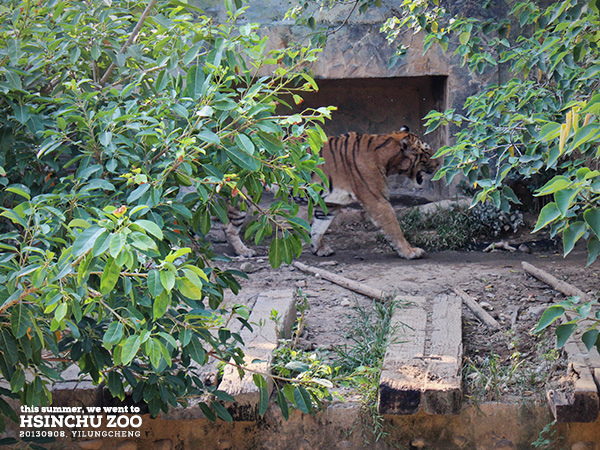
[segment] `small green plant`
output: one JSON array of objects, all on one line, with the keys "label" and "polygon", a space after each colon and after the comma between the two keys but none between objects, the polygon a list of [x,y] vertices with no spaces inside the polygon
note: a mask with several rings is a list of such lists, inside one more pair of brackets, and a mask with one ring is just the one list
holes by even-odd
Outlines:
[{"label": "small green plant", "polygon": [[532,444],[532,448],[546,450],[556,449],[559,441],[565,439],[561,436],[557,436],[557,432],[555,428],[554,428],[557,422],[554,420],[546,425],[540,432],[538,438]]},{"label": "small green plant", "polygon": [[359,425],[362,433],[365,446],[368,446],[385,438],[388,434],[387,425],[382,415],[378,413],[377,406],[379,380],[386,349],[390,342],[390,337],[395,335],[396,328],[392,323],[392,318],[394,311],[398,306],[397,302],[392,300],[385,303],[373,301],[372,308],[365,308],[358,304],[354,307],[353,326],[347,336],[352,343],[337,350],[339,364],[343,373],[347,373],[352,386],[356,388],[361,398],[361,417]]},{"label": "small green plant", "polygon": [[521,353],[516,349],[509,357],[504,360],[490,348],[490,353],[480,361],[475,361],[470,358],[466,359],[463,371],[463,381],[467,398],[475,402],[496,401],[500,399],[505,392],[516,392],[521,394],[538,391],[543,382],[544,375],[535,372],[535,368],[531,366]]}]

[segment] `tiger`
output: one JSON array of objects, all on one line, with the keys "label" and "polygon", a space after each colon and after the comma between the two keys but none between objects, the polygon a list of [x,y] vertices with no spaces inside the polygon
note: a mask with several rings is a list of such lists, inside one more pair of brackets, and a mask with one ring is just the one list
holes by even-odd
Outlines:
[{"label": "tiger", "polygon": [[[405,126],[398,131],[387,134],[361,134],[352,132],[339,136],[328,137],[320,152],[324,162],[319,166],[329,184],[321,194],[327,207],[327,214],[316,207],[311,226],[311,251],[318,256],[329,256],[334,253],[333,249],[323,243],[323,237],[337,213],[346,205],[357,202],[363,207],[371,219],[384,233],[386,237],[402,258],[413,259],[422,257],[425,253],[423,249],[411,246],[405,238],[389,200],[389,190],[387,184],[387,177],[395,174],[405,175],[419,185],[423,183],[425,174],[432,174],[439,168],[439,161],[432,158],[433,152],[429,144],[423,142]],[[246,246],[240,236],[240,230],[246,218],[246,214],[229,205],[228,210],[229,220],[225,227],[225,233],[228,241],[238,256],[249,257],[256,255],[256,251]],[[321,178],[315,173],[312,181],[322,184]]]},{"label": "tiger", "polygon": [[329,137],[319,155],[325,160],[320,167],[328,183],[327,190],[321,194],[327,207],[327,214],[316,209],[311,228],[311,251],[318,256],[328,256],[334,253],[333,249],[323,243],[323,237],[337,213],[346,205],[357,202],[362,206],[375,225],[382,230],[387,239],[403,259],[419,259],[426,253],[423,249],[411,246],[405,238],[389,199],[388,176],[398,174],[406,176],[418,185],[423,183],[425,174],[433,174],[439,168],[440,162],[433,158],[433,149],[405,126],[398,131],[387,134],[362,134],[351,132],[341,136]]}]

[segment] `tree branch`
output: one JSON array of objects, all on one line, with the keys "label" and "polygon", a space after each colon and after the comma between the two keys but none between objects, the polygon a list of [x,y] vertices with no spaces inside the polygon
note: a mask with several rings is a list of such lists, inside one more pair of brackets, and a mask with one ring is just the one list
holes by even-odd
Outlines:
[{"label": "tree branch", "polygon": [[[142,14],[137,24],[131,34],[129,38],[123,46],[120,52],[124,53],[127,48],[132,44],[138,35],[145,21],[149,15],[151,10],[154,6],[158,0],[151,0],[150,2]],[[107,70],[99,82],[100,86],[103,86],[107,81],[116,67],[116,63],[111,63]]]}]

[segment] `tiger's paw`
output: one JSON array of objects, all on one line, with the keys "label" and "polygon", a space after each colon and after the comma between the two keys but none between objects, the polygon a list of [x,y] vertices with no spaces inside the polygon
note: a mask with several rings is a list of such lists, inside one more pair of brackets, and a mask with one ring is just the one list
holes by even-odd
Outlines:
[{"label": "tiger's paw", "polygon": [[407,250],[401,251],[398,252],[401,257],[407,259],[411,260],[414,259],[418,259],[424,256],[426,252],[422,249],[417,247],[411,247]]},{"label": "tiger's paw", "polygon": [[314,247],[311,247],[312,253],[318,256],[323,257],[330,256],[334,254],[335,253],[333,249],[331,247],[327,246],[319,246],[321,247],[315,249]]},{"label": "tiger's paw", "polygon": [[237,255],[241,257],[248,258],[253,257],[257,255],[257,252],[253,249],[243,246],[245,247],[239,247],[235,248],[235,251]]}]

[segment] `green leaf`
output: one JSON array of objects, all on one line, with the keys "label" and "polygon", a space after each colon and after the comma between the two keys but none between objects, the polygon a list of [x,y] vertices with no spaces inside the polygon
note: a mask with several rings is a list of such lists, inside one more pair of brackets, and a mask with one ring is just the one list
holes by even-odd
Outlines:
[{"label": "green leaf", "polygon": [[552,305],[544,311],[536,328],[534,333],[538,333],[546,328],[556,321],[560,317],[564,314],[565,310],[564,306],[558,305]]},{"label": "green leaf", "polygon": [[255,151],[255,146],[251,139],[246,135],[242,133],[235,134],[234,140],[238,147],[242,149],[242,150],[250,155],[253,155]]},{"label": "green leaf", "polygon": [[18,351],[17,344],[15,340],[9,331],[4,328],[0,328],[0,348],[5,357],[7,361],[10,365],[16,365],[18,361]]},{"label": "green leaf", "polygon": [[105,229],[94,225],[82,231],[76,239],[73,244],[72,249],[72,253],[73,257],[77,258],[79,256],[84,254],[93,248],[94,244],[99,237],[105,232]]},{"label": "green leaf", "polygon": [[203,85],[205,80],[204,71],[202,67],[196,66],[192,66],[188,71],[186,78],[186,87],[187,95],[194,100],[200,99],[203,93]]},{"label": "green leaf", "polygon": [[123,389],[123,383],[121,377],[118,372],[114,371],[109,372],[107,378],[107,386],[110,392],[113,397],[118,397],[122,393]]},{"label": "green leaf", "polygon": [[269,254],[268,252],[269,261],[272,267],[276,269],[280,266],[283,261],[283,248],[282,239],[275,237],[272,241],[269,248]]},{"label": "green leaf", "polygon": [[253,172],[257,171],[260,167],[260,163],[252,156],[245,152],[235,147],[227,148],[226,147],[225,151],[230,160],[237,165],[242,168]]},{"label": "green leaf", "polygon": [[32,326],[32,323],[29,311],[23,301],[16,303],[12,309],[10,319],[12,332],[15,338],[19,339],[24,336],[27,332],[28,328]]},{"label": "green leaf", "polygon": [[109,253],[112,258],[116,258],[124,247],[126,243],[127,239],[124,233],[114,233],[110,235]]},{"label": "green leaf", "polygon": [[532,233],[539,231],[539,230],[555,220],[561,216],[560,211],[555,203],[551,202],[544,206],[541,211],[537,222],[535,227]]},{"label": "green leaf", "polygon": [[[178,287],[182,295],[191,299],[196,300],[201,300],[204,296],[202,289],[198,287],[198,285],[188,278],[178,278]],[[200,279],[194,274],[194,275],[198,281]]]},{"label": "green leaf", "polygon": [[290,361],[284,366],[286,369],[298,372],[305,372],[310,369],[310,365],[300,361]]},{"label": "green leaf", "polygon": [[170,270],[164,270],[160,271],[160,277],[161,283],[165,290],[169,292],[172,290],[175,284],[175,274]]},{"label": "green leaf", "polygon": [[197,133],[198,138],[205,142],[216,145],[219,145],[221,141],[219,136],[210,130],[206,129],[204,129]]},{"label": "green leaf", "polygon": [[18,393],[22,390],[25,385],[26,379],[25,374],[21,367],[18,367],[15,371],[13,375],[10,380],[11,392]]},{"label": "green leaf", "polygon": [[580,146],[587,143],[592,142],[596,142],[600,136],[600,124],[592,123],[580,128],[575,135],[569,147],[572,149],[576,149]]},{"label": "green leaf", "polygon": [[299,410],[306,414],[310,414],[312,408],[312,404],[311,400],[310,395],[303,386],[297,386],[294,391],[294,400]]},{"label": "green leaf", "polygon": [[287,400],[282,390],[277,389],[277,398],[276,400],[278,405],[285,420],[289,420],[289,409]]},{"label": "green leaf", "polygon": [[6,191],[11,192],[25,198],[29,201],[31,199],[30,192],[29,188],[27,186],[20,184],[12,184],[5,189]]},{"label": "green leaf", "polygon": [[592,264],[597,258],[600,254],[600,241],[595,235],[591,235],[588,239],[587,244],[588,257],[586,267]]},{"label": "green leaf", "polygon": [[577,328],[577,322],[569,322],[564,324],[559,325],[556,329],[557,343],[556,345],[558,349],[562,348],[566,343],[570,337]]},{"label": "green leaf", "polygon": [[152,269],[148,272],[146,281],[150,294],[155,298],[163,292],[163,288],[159,273],[157,269]]},{"label": "green leaf", "polygon": [[116,262],[114,258],[109,258],[104,269],[102,276],[101,275],[100,291],[103,295],[107,295],[112,291],[116,284],[119,278],[120,274],[120,267]]},{"label": "green leaf", "polygon": [[259,390],[259,415],[263,416],[266,412],[268,407],[270,393],[268,389],[268,383],[262,375],[258,374],[253,374],[253,380],[255,384]]},{"label": "green leaf", "polygon": [[198,337],[197,336],[193,336],[189,344],[185,347],[188,351],[190,357],[200,365],[204,365],[206,362],[206,353]]},{"label": "green leaf", "polygon": [[600,237],[600,208],[589,208],[584,213],[584,219],[585,221],[595,234],[598,237]]},{"label": "green leaf", "polygon": [[553,140],[558,137],[559,137],[561,128],[561,124],[555,122],[551,122],[546,124],[541,128],[540,133],[538,137],[538,141],[548,142]]},{"label": "green leaf", "polygon": [[560,212],[562,216],[565,216],[570,208],[573,204],[575,199],[580,191],[580,189],[562,189],[554,193],[555,201]]},{"label": "green leaf", "polygon": [[163,239],[163,233],[160,227],[155,223],[151,221],[147,220],[140,219],[135,221],[134,224],[138,225],[144,229],[148,233],[162,241]]},{"label": "green leaf", "polygon": [[66,302],[61,302],[57,307],[54,312],[54,317],[57,322],[61,322],[64,318],[65,317],[68,310],[68,306]]},{"label": "green leaf", "polygon": [[165,314],[167,310],[170,305],[170,299],[171,301],[170,295],[166,292],[162,290],[162,293],[156,297],[153,303],[153,314],[154,320],[158,320],[160,318]]},{"label": "green leaf", "polygon": [[203,402],[202,402],[198,404],[203,413],[206,418],[213,422],[217,419],[215,412],[207,405]]},{"label": "green leaf", "polygon": [[556,176],[547,182],[543,187],[539,189],[535,195],[538,196],[552,194],[558,191],[566,188],[571,185],[571,180],[565,176],[559,175],[561,176]]},{"label": "green leaf", "polygon": [[109,348],[119,343],[123,336],[124,327],[121,321],[113,321],[107,328],[106,332],[104,333],[103,340],[104,345]]},{"label": "green leaf", "polygon": [[139,350],[141,345],[140,336],[138,335],[132,335],[127,338],[123,344],[122,347],[121,361],[123,365],[128,365],[134,358]]},{"label": "green leaf", "polygon": [[223,420],[230,423],[234,421],[232,417],[225,407],[220,403],[215,401],[211,401],[211,406],[219,417]]},{"label": "green leaf", "polygon": [[569,224],[563,231],[563,247],[565,256],[569,254],[573,249],[576,243],[585,233],[587,229],[586,224],[580,221]]}]

